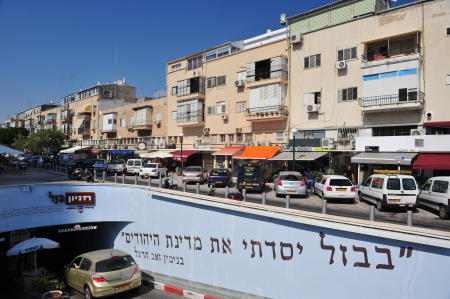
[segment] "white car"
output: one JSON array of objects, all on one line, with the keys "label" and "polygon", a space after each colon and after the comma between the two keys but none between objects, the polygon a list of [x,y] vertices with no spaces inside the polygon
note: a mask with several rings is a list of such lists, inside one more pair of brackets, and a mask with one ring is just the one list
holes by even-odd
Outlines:
[{"label": "white car", "polygon": [[353,203],[355,199],[356,195],[356,189],[348,178],[344,176],[336,175],[328,175],[323,177],[320,181],[316,182],[314,186],[314,193],[318,195],[324,199],[341,199],[351,203]]},{"label": "white car", "polygon": [[450,203],[450,191],[449,187],[450,181],[450,176],[442,176],[440,177],[434,177],[429,179],[423,186],[418,196],[417,200],[419,205],[428,207],[439,211],[439,217],[442,219],[448,219],[450,215],[450,209],[449,211]]},{"label": "white car", "polygon": [[126,169],[125,171],[127,175],[138,175],[140,170],[140,169],[143,165],[144,164],[142,159],[128,159],[126,165]]},{"label": "white car", "polygon": [[377,210],[382,211],[388,207],[392,207],[394,206],[415,208],[417,195],[418,195],[418,190],[416,182],[413,176],[409,175],[391,174],[372,174],[360,188],[359,195],[360,199],[375,203]]},{"label": "white car", "polygon": [[156,178],[160,176],[166,176],[167,172],[167,168],[161,166],[161,164],[157,163],[147,163],[142,167],[141,167],[139,171],[139,175],[141,178],[154,177]]}]

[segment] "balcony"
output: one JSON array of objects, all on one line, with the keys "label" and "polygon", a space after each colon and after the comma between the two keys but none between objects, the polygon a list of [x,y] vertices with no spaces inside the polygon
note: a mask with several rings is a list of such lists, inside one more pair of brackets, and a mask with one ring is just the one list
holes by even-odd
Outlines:
[{"label": "balcony", "polygon": [[287,119],[288,115],[288,111],[287,106],[277,105],[273,106],[257,107],[247,109],[247,121],[257,122],[270,121],[276,121],[283,120]]},{"label": "balcony", "polygon": [[144,118],[145,119],[132,119],[131,124],[134,130],[148,130],[152,128],[152,121],[153,120]]},{"label": "balcony", "polygon": [[359,104],[363,113],[374,113],[385,112],[398,111],[417,110],[422,109],[425,95],[423,92],[414,91],[403,94],[385,95],[381,96],[365,97],[359,99]]},{"label": "balcony", "polygon": [[82,135],[90,135],[90,128],[78,128],[77,130],[77,134]]},{"label": "balcony", "polygon": [[203,111],[198,111],[196,112],[178,113],[177,116],[177,125],[180,127],[193,127],[204,126],[204,118]]},{"label": "balcony", "polygon": [[283,84],[287,85],[288,83],[287,75],[287,71],[283,70],[279,70],[277,71],[257,73],[256,73],[255,77],[249,77],[245,86],[247,88],[253,88],[266,85],[275,84]]},{"label": "balcony", "polygon": [[106,127],[103,127],[101,131],[101,132],[106,133],[113,132],[117,132],[117,125],[115,124],[110,124]]}]

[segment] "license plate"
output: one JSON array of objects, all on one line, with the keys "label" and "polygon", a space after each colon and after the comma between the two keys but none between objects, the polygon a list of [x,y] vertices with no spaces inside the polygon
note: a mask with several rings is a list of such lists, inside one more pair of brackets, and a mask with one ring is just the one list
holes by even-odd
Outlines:
[{"label": "license plate", "polygon": [[224,183],[221,181],[217,181],[214,183]]},{"label": "license plate", "polygon": [[340,191],[345,191],[348,189],[344,188],[338,188],[335,190]]},{"label": "license plate", "polygon": [[388,201],[393,202],[400,202],[400,199],[391,199]]},{"label": "license plate", "polygon": [[119,285],[121,286],[115,287],[116,292],[117,291],[118,291],[130,288],[131,286],[130,282],[129,284]]},{"label": "license plate", "polygon": [[195,179],[188,179],[188,181],[195,181]]},{"label": "license plate", "polygon": [[289,194],[296,194],[298,192],[294,191],[288,191]]}]

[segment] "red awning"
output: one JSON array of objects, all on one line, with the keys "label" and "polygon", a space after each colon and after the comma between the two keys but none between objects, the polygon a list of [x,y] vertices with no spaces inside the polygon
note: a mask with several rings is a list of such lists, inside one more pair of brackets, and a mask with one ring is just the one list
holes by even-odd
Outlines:
[{"label": "red awning", "polygon": [[230,147],[226,147],[212,154],[213,155],[231,156],[239,152],[244,150],[245,148],[245,146],[232,146]]},{"label": "red awning", "polygon": [[412,167],[414,169],[431,169],[450,170],[450,154],[419,154],[418,158],[413,162]]},{"label": "red awning", "polygon": [[425,121],[424,126],[429,127],[435,127],[446,128],[450,128],[450,121],[437,121],[435,122],[426,122]]},{"label": "red awning", "polygon": [[182,162],[186,162],[189,156],[190,156],[198,152],[197,150],[183,150],[181,155],[181,150],[172,152],[173,160]]},{"label": "red awning", "polygon": [[248,146],[243,153],[239,155],[233,156],[233,159],[257,159],[264,160],[272,158],[273,156],[279,152],[280,148],[279,146]]}]

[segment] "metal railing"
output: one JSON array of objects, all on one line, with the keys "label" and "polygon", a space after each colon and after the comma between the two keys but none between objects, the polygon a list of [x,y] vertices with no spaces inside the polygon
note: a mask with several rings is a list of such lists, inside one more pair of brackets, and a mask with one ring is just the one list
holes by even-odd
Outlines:
[{"label": "metal railing", "polygon": [[288,112],[287,106],[281,105],[275,105],[271,106],[265,106],[259,107],[247,108],[247,113],[251,114],[255,113],[264,112],[277,112],[283,114],[287,114]]},{"label": "metal railing", "polygon": [[362,107],[366,107],[380,105],[399,104],[403,104],[415,102],[423,102],[425,94],[419,91],[420,92],[414,91],[416,92],[409,92],[403,95],[395,94],[391,95],[387,95],[368,97],[359,98],[359,105]]},{"label": "metal railing", "polygon": [[388,55],[375,54],[371,54],[365,53],[361,55],[361,61],[364,63],[374,61],[382,60],[396,57],[403,56],[414,55],[420,53],[420,48],[415,48],[413,52],[397,53],[396,55],[392,55],[391,53],[386,54]]},{"label": "metal railing", "polygon": [[143,118],[145,119],[132,119],[131,124],[133,126],[148,126],[152,125],[152,120],[150,119]]},{"label": "metal railing", "polygon": [[188,113],[177,113],[177,123],[197,122],[205,121],[204,120],[204,114],[202,110],[197,110],[199,111],[196,111]]}]

